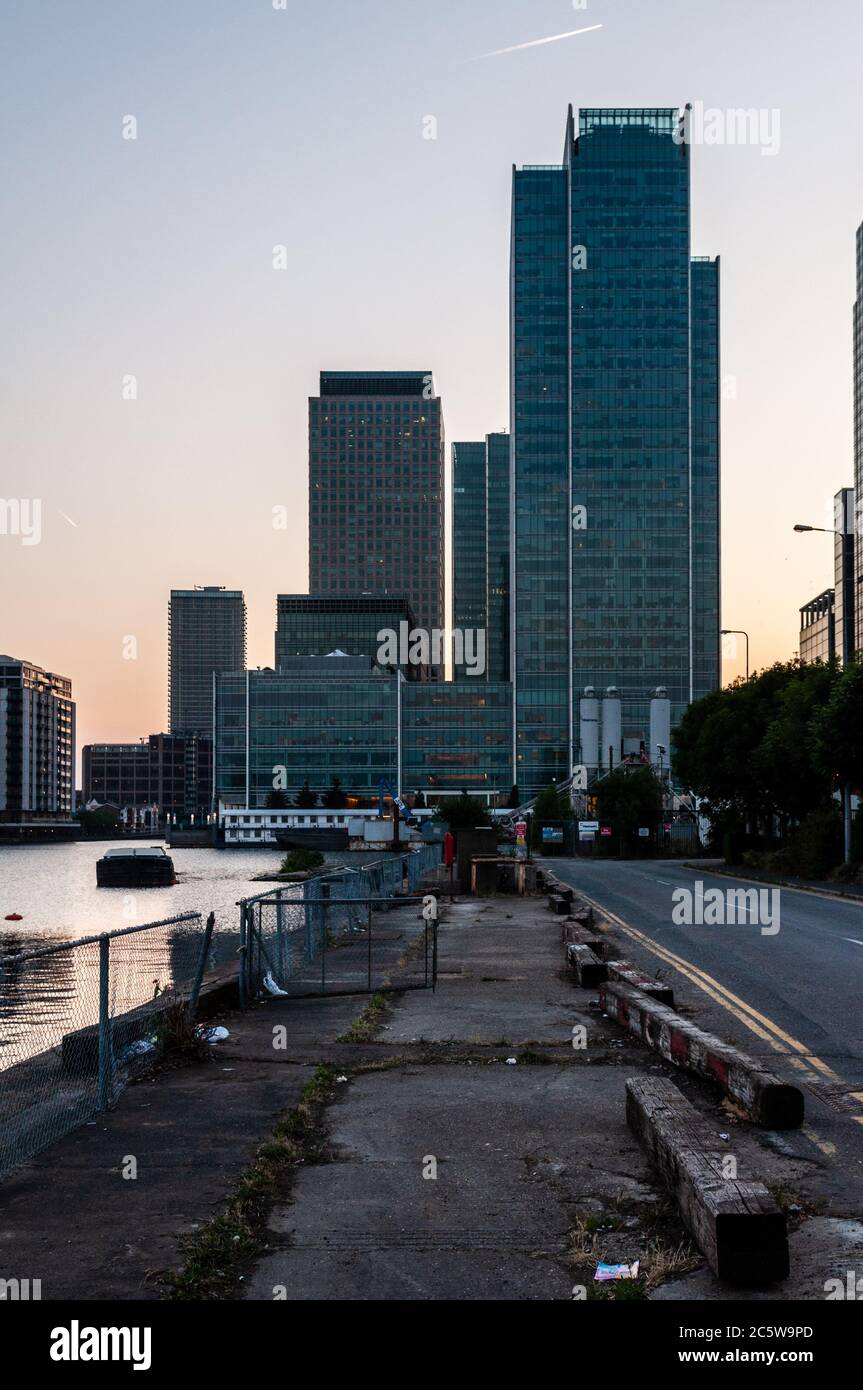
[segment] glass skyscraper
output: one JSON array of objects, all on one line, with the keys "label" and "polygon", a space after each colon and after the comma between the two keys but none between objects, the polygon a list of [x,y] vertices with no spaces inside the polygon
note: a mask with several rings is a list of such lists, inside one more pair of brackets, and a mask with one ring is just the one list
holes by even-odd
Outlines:
[{"label": "glass skyscraper", "polygon": [[[486,635],[486,679],[493,682],[509,680],[510,437],[506,432],[488,435],[485,441],[454,443],[452,450],[453,503],[452,534],[453,627],[457,629],[483,629]],[[466,676],[465,666],[456,664],[453,669],[457,680]]]},{"label": "glass skyscraper", "polygon": [[242,671],[246,663],[246,609],[242,592],[226,590],[216,586],[203,586],[188,590],[171,590],[169,611],[170,731],[174,734],[196,734],[211,738],[213,729],[213,673]]},{"label": "glass skyscraper", "polygon": [[444,444],[441,400],[435,396],[432,372],[324,372],[320,375],[320,395],[309,400],[310,592],[315,595],[357,593],[406,595],[420,627],[430,631],[444,627]]},{"label": "glass skyscraper", "polygon": [[856,299],[853,312],[855,489],[855,589],[858,597],[855,606],[855,651],[863,655],[863,566],[863,223],[856,233]]},{"label": "glass skyscraper", "polygon": [[579,757],[578,701],[585,688],[618,689],[623,701],[622,739],[615,760],[647,737],[650,697],[658,686],[667,687],[675,723],[689,702],[719,685],[719,260],[692,259],[690,244],[690,148],[674,109],[586,109],[576,124],[570,107],[562,165],[514,169],[511,262],[511,419],[514,504],[511,579],[516,780],[524,794],[568,776]]}]

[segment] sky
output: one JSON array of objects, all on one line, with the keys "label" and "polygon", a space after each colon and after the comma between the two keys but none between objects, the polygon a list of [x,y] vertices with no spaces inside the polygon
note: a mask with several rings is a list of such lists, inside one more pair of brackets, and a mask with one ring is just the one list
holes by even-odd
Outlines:
[{"label": "sky", "polygon": [[[858,101],[863,12],[858,0],[470,0],[181,0],[5,0],[0,23],[0,238],[4,330],[0,347],[0,498],[41,499],[41,539],[0,533],[0,650],[71,677],[78,706],[78,743],[134,739],[167,727],[167,600],[170,588],[219,583],[247,594],[250,666],[272,665],[276,593],[307,591],[307,401],[322,369],[434,369],[450,443],[508,427],[508,256],[512,164],[560,162],[567,104],[759,109],[773,154],[756,144],[697,144],[693,149],[693,253],[722,256],[723,448],[723,626],[749,630],[753,668],[796,654],[799,606],[832,583],[832,537],[792,534],[796,521],[832,527],[831,496],[853,482],[851,338],[855,232],[863,217],[863,119]],[[743,671],[743,642],[723,670],[727,680]],[[287,529],[274,529],[274,509],[287,509]],[[579,28],[591,32],[521,48]]]}]

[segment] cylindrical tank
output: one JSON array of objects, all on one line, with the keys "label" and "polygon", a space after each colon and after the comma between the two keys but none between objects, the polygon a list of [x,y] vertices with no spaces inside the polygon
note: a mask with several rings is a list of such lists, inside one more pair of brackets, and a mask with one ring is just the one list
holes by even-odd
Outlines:
[{"label": "cylindrical tank", "polygon": [[650,702],[650,733],[649,744],[651,765],[668,769],[670,761],[671,745],[671,712],[667,689],[659,686]]},{"label": "cylindrical tank", "polygon": [[622,736],[622,709],[618,689],[612,685],[607,690],[602,701],[601,734],[601,764],[604,769],[613,768],[619,764],[621,758]]},{"label": "cylindrical tank", "polygon": [[586,687],[580,702],[580,736],[581,762],[591,771],[595,771],[600,763],[599,751],[600,723],[600,702],[593,687]]}]

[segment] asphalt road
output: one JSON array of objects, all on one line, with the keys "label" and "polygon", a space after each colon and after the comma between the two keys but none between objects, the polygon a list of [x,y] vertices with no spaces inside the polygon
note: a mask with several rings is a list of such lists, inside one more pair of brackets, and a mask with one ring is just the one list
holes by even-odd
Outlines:
[{"label": "asphalt road", "polygon": [[794,889],[778,889],[778,931],[765,932],[750,912],[736,925],[677,925],[673,919],[675,889],[686,888],[695,897],[695,883],[701,881],[704,891],[764,888],[748,880],[684,867],[679,861],[598,861],[560,858],[552,861],[556,874],[602,908],[633,962],[673,983],[677,1005],[699,1025],[755,1055],[804,1089],[808,1117],[801,1138],[833,1172],[833,1194],[855,1189],[857,1211],[863,1210],[863,1025],[863,904]]}]

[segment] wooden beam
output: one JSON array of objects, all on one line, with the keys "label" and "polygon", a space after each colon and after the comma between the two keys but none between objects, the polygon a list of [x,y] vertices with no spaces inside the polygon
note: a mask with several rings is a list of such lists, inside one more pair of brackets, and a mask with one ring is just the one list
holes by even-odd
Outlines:
[{"label": "wooden beam", "polygon": [[666,1079],[638,1079],[626,1081],[628,1124],[674,1196],[687,1229],[717,1278],[739,1285],[761,1286],[788,1278],[789,1257],[785,1217],[762,1182],[744,1179],[733,1166],[735,1155],[718,1145],[714,1133],[672,1082]]}]

